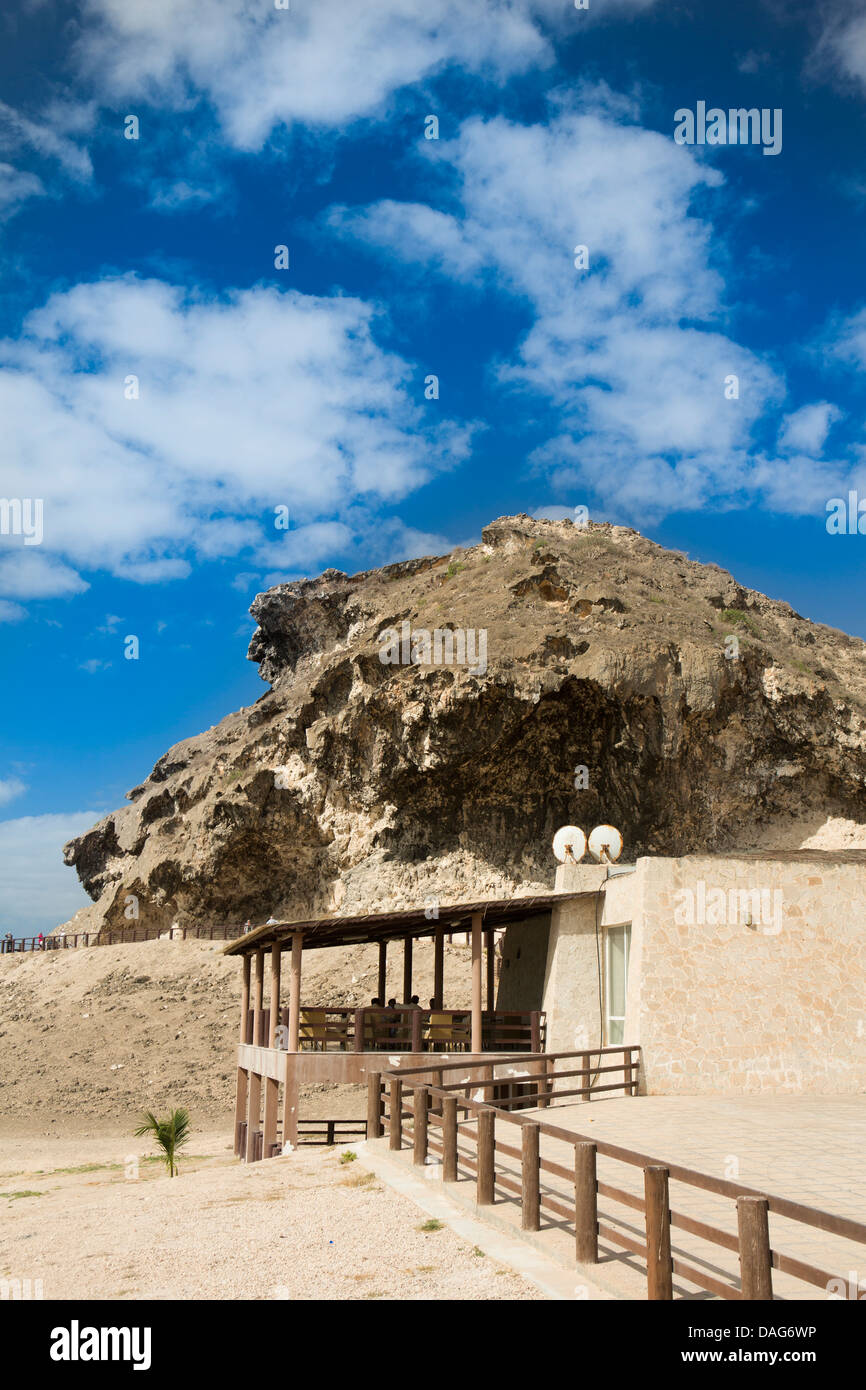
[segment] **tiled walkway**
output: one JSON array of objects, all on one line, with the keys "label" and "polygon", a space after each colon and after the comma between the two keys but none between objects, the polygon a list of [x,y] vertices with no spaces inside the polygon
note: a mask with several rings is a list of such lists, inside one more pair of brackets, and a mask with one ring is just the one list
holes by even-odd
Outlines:
[{"label": "tiled walkway", "polygon": [[[597,1142],[603,1141],[634,1150],[664,1164],[675,1164],[866,1223],[866,1097],[776,1097],[715,1100],[703,1097],[625,1097],[584,1104],[564,1105],[525,1114]],[[770,1213],[770,1239],[774,1249],[861,1285],[860,1294],[866,1296],[866,1246]],[[732,1200],[674,1180],[670,1184],[671,1209],[736,1235],[736,1206]],[[672,1232],[674,1253],[721,1282],[738,1284],[738,1255],[675,1227]],[[607,1274],[622,1297],[647,1297],[642,1263],[602,1240],[599,1275]],[[642,1168],[600,1156],[598,1162],[598,1181],[643,1196]],[[545,1215],[540,1240],[564,1262],[573,1259],[573,1239],[567,1222]],[[604,1197],[599,1200],[600,1217],[643,1240],[643,1214]],[[773,1283],[776,1297],[826,1299],[828,1292],[774,1270]],[[518,1197],[499,1187],[494,1209],[480,1209],[497,1222],[517,1227],[520,1219]],[[541,1156],[572,1169],[573,1145],[542,1135]],[[543,1173],[543,1190],[569,1203],[573,1195],[566,1179]],[[474,1190],[473,1174],[466,1166],[459,1182],[448,1189],[459,1201],[472,1202]],[[497,1120],[497,1142],[519,1147],[519,1127]],[[681,1276],[675,1280],[675,1297],[711,1297]],[[497,1150],[497,1173],[518,1178],[518,1161]],[[464,1134],[460,1149],[474,1157],[474,1147]]]}]

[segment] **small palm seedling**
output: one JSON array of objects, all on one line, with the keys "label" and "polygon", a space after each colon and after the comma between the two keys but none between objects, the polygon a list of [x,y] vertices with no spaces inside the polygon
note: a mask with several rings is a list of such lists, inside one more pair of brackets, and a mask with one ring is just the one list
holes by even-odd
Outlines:
[{"label": "small palm seedling", "polygon": [[178,1173],[177,1161],[179,1156],[178,1150],[188,1141],[190,1130],[190,1118],[187,1109],[179,1108],[171,1111],[168,1118],[160,1120],[151,1112],[145,1112],[144,1121],[134,1133],[136,1137],[151,1136],[156,1144],[164,1152],[160,1156],[168,1168],[170,1178]]}]

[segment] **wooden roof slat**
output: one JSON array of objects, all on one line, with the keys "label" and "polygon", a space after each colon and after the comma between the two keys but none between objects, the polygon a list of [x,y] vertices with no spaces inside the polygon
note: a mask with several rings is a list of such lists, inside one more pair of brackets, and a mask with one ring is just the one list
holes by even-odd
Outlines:
[{"label": "wooden roof slat", "polygon": [[548,911],[555,905],[585,895],[577,892],[555,892],[519,897],[440,905],[438,919],[430,919],[427,908],[402,909],[398,911],[339,916],[266,924],[227,944],[224,954],[245,954],[278,942],[287,949],[294,933],[303,932],[305,949],[397,939],[409,935],[416,937],[433,935],[438,926],[451,933],[470,929],[472,915],[482,912],[485,928],[502,926],[513,920]]}]

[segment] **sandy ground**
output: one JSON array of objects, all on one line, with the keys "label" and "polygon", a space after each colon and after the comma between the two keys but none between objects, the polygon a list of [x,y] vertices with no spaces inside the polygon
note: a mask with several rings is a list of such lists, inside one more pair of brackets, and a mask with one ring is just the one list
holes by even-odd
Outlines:
[{"label": "sandy ground", "polygon": [[[191,1113],[194,1125],[229,1126],[233,1116],[241,966],[239,959],[222,955],[223,943],[158,941],[60,951],[0,955],[0,1137],[129,1134],[140,1110],[185,1106]],[[357,1006],[370,1000],[376,989],[378,955],[376,945],[305,952],[302,1002],[306,1004]],[[307,1088],[302,1095],[302,1117],[356,1118],[365,1114],[365,1100],[359,1088]],[[469,1000],[469,950],[446,945],[445,982],[450,1007],[467,1007]],[[433,949],[426,941],[415,945],[415,989],[425,999],[432,991]],[[388,991],[398,997],[402,986],[402,951],[394,946],[389,953]]]},{"label": "sandy ground", "polygon": [[[422,1232],[425,1213],[354,1162],[339,1161],[346,1148],[305,1147],[292,1156],[246,1167],[231,1154],[240,975],[239,960],[222,956],[222,942],[154,942],[0,957],[0,1280],[41,1280],[44,1299],[531,1299],[543,1297],[535,1287],[466,1244],[447,1227]],[[359,1005],[375,992],[378,955],[376,946],[305,954],[303,997],[307,1003]],[[165,1110],[182,1105],[191,1111],[192,1136],[180,1179],[169,1180],[142,1141],[131,1137],[142,1109]],[[302,1116],[352,1118],[366,1113],[363,1088],[318,1088],[302,1093]],[[469,993],[468,950],[446,946],[448,1003],[465,1007]],[[421,996],[432,991],[432,946],[415,944],[415,986]],[[402,987],[402,952],[392,950],[388,993]]]},{"label": "sandy ground", "polygon": [[41,1280],[44,1299],[518,1300],[543,1298],[537,1288],[462,1240],[447,1227],[424,1231],[425,1214],[406,1198],[385,1187],[357,1160],[344,1162],[352,1146],[302,1150],[296,1155],[247,1166],[233,1159],[227,1133],[195,1134],[179,1178],[169,1179],[143,1142],[108,1138],[0,1139],[0,1279]]}]

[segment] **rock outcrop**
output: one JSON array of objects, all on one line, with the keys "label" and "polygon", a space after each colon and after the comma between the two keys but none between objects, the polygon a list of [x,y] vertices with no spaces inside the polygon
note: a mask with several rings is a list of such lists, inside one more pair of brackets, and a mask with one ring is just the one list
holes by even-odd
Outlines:
[{"label": "rock outcrop", "polygon": [[866,643],[802,618],[788,606],[739,585],[728,572],[667,551],[627,528],[515,517],[494,521],[477,546],[350,576],[334,570],[260,594],[250,609],[258,624],[248,653],[272,688],[254,704],[167,751],[128,803],[65,847],[66,862],[75,867],[94,904],[77,915],[76,925],[123,925],[130,897],[147,924],[241,921],[402,906],[551,886],[551,838],[559,824],[611,822],[622,828],[628,860],[642,853],[866,843]]}]

